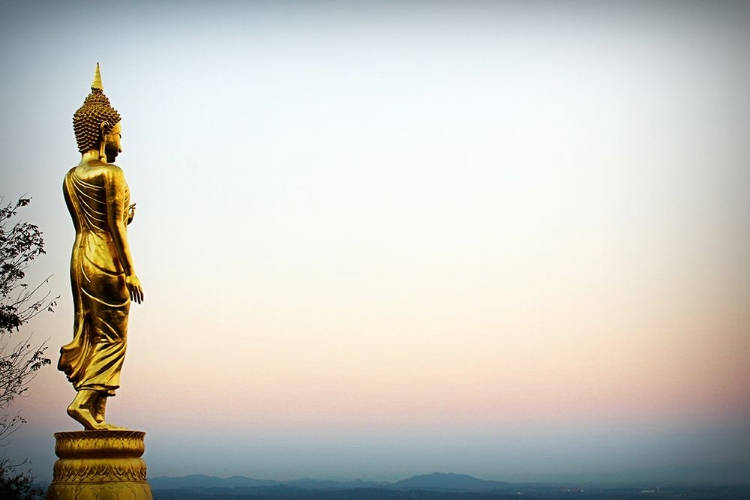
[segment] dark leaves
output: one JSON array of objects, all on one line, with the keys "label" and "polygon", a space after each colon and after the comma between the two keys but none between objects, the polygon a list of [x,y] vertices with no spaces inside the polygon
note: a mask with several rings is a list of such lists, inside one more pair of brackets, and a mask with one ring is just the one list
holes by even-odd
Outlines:
[{"label": "dark leaves", "polygon": [[[42,233],[36,225],[21,221],[13,223],[12,219],[17,215],[18,209],[30,204],[30,198],[21,198],[14,204],[4,205],[0,196],[0,267],[0,410],[7,409],[17,397],[24,396],[28,391],[28,386],[37,371],[52,362],[45,354],[47,347],[44,343],[35,347],[27,339],[11,347],[3,336],[13,334],[32,318],[44,310],[52,312],[57,300],[49,298],[49,293],[43,294],[41,290],[48,282],[49,278],[35,287],[23,282],[29,265],[36,257],[45,253]],[[17,472],[16,466],[5,460],[0,460],[0,498],[21,499],[43,498],[44,492],[33,484],[34,478],[30,473]],[[17,413],[0,415],[0,447],[26,420]]]}]

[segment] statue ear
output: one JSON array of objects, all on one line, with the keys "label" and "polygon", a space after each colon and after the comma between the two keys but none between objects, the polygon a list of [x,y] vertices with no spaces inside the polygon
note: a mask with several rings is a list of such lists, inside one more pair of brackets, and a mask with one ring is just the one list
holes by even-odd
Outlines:
[{"label": "statue ear", "polygon": [[105,142],[105,138],[107,134],[111,128],[110,124],[106,121],[102,121],[100,125],[100,135],[99,150],[99,154],[100,160],[106,163],[107,162],[106,155]]}]

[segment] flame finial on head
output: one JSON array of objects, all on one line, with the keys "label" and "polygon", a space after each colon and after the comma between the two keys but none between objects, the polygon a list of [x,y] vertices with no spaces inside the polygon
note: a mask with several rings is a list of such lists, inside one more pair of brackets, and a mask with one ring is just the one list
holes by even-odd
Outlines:
[{"label": "flame finial on head", "polygon": [[101,77],[99,63],[97,62],[93,81],[91,87],[92,91],[94,89],[98,89],[103,91],[103,87]]}]

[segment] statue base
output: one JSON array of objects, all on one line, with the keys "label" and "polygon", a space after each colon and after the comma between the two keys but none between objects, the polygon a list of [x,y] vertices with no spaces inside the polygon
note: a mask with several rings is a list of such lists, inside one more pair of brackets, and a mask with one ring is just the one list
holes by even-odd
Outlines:
[{"label": "statue base", "polygon": [[144,439],[145,432],[129,430],[87,430],[81,431],[55,433],[56,442],[55,453],[59,458],[54,465],[53,479],[48,491],[48,500],[153,500],[152,493],[146,480],[147,470],[145,462],[141,457],[145,449]]}]

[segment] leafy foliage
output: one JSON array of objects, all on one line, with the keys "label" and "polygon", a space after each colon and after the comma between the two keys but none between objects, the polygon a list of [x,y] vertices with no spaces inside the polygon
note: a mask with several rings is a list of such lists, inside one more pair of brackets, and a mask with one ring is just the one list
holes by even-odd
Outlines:
[{"label": "leafy foliage", "polygon": [[35,500],[45,498],[45,492],[43,488],[34,483],[34,477],[29,473],[17,473],[16,468],[10,464],[7,459],[0,461],[0,498],[11,500]]},{"label": "leafy foliage", "polygon": [[[28,390],[28,386],[37,371],[44,366],[51,364],[51,360],[45,356],[46,344],[32,345],[28,338],[11,344],[7,339],[19,331],[20,327],[44,310],[52,312],[57,298],[50,299],[49,292],[43,295],[40,291],[49,278],[33,288],[23,281],[31,261],[45,253],[42,233],[36,225],[21,221],[12,222],[19,209],[28,205],[31,199],[22,197],[16,203],[4,204],[0,197],[0,411],[8,409],[16,398],[24,395]],[[6,458],[0,461],[0,498],[17,499],[41,498],[43,494],[33,483],[34,479],[30,474],[16,471],[18,467],[27,463],[11,464]],[[6,443],[8,437],[26,421],[19,413],[11,414],[0,414],[0,446]]]},{"label": "leafy foliage", "polygon": [[55,300],[49,301],[49,293],[40,298],[35,296],[40,289],[48,280],[31,289],[23,281],[30,262],[40,255],[45,253],[42,234],[36,225],[20,221],[8,228],[10,221],[17,213],[18,209],[31,203],[29,198],[21,198],[14,204],[0,206],[0,334],[10,333],[28,321],[45,308],[51,311]]}]

